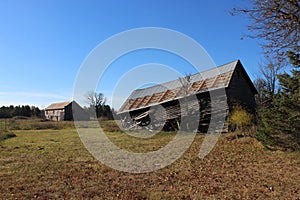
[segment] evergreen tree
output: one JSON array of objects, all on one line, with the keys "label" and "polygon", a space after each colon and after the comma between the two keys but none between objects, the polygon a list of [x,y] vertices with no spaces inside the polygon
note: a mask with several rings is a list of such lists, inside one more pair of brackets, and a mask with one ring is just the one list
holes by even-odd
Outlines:
[{"label": "evergreen tree", "polygon": [[18,116],[33,117],[41,117],[41,112],[39,108],[34,106],[30,107],[29,105],[15,106],[11,105],[7,107],[5,106],[0,107],[0,118],[9,118]]},{"label": "evergreen tree", "polygon": [[289,73],[285,73],[278,75],[279,83],[281,87],[281,91],[278,92],[272,102],[271,107],[261,109],[262,121],[262,127],[258,130],[260,130],[260,134],[265,134],[265,136],[272,140],[272,142],[276,145],[295,150],[300,148],[300,132],[299,134],[300,126],[300,70],[299,72],[300,65],[299,54],[297,54],[290,52],[287,54],[293,67],[290,74]]}]

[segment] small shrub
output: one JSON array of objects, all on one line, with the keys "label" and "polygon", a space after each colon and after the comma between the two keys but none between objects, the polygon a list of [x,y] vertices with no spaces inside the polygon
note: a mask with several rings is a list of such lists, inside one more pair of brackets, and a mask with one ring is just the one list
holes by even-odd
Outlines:
[{"label": "small shrub", "polygon": [[260,141],[265,145],[269,145],[273,146],[274,144],[274,142],[267,131],[260,129],[258,129],[256,133],[253,135],[255,139],[256,138],[259,142]]},{"label": "small shrub", "polygon": [[235,105],[231,114],[229,117],[229,125],[232,131],[233,130],[244,131],[246,127],[249,127],[252,123],[253,118],[252,114],[248,113],[243,107],[239,105]]},{"label": "small shrub", "polygon": [[117,121],[113,120],[102,120],[100,119],[99,121],[101,128],[104,128],[102,129],[106,132],[117,132],[121,131],[121,130],[118,124],[117,125]]},{"label": "small shrub", "polygon": [[55,129],[59,129],[61,128],[57,125],[59,124],[55,124],[50,122],[45,123],[47,122],[41,122],[43,123],[35,122],[37,123],[32,123],[31,125],[31,129],[34,130],[50,129],[57,130]]}]

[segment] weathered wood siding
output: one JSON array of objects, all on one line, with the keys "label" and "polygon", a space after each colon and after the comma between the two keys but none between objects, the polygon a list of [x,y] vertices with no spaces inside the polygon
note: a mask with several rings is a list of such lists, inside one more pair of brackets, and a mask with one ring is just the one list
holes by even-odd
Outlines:
[{"label": "weathered wood siding", "polygon": [[49,110],[45,110],[45,115],[46,119],[56,121],[62,121],[64,118],[64,109],[53,109]]},{"label": "weathered wood siding", "polygon": [[65,111],[64,120],[67,121],[72,121],[73,120],[72,105],[73,104],[69,104],[69,105],[65,107]]},{"label": "weathered wood siding", "polygon": [[[211,120],[211,117],[213,114],[216,124],[225,123],[223,127],[217,127],[219,131],[226,132],[228,129],[226,121],[226,117],[228,113],[228,107],[226,95],[224,89],[219,90],[211,91],[211,93],[207,92],[202,93],[198,94],[192,99],[188,97],[180,100],[175,100],[164,103],[159,106],[153,106],[150,111],[150,107],[142,109],[129,112],[130,116],[126,122],[128,124],[127,127],[134,127],[138,129],[150,124],[154,124],[151,128],[156,125],[156,126],[160,127],[161,123],[166,123],[165,130],[170,130],[173,128],[179,128],[175,126],[178,122],[180,125],[182,117],[188,117],[188,123],[192,123],[199,120],[193,120],[193,117],[200,117],[198,127],[198,131],[204,133],[208,131]],[[141,118],[141,121],[137,118],[147,112],[149,112],[149,116]],[[211,98],[214,94],[213,101],[213,108]],[[124,115],[120,117],[124,119]],[[139,124],[139,126],[135,126],[135,124]],[[137,123],[135,122],[140,121]]]}]

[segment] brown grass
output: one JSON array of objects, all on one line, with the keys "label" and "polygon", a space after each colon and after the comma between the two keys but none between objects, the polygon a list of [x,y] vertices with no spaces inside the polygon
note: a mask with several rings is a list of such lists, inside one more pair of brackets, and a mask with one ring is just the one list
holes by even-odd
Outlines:
[{"label": "brown grass", "polygon": [[[58,121],[60,122],[54,121],[44,121],[38,118],[37,118],[15,117],[14,118],[4,119],[0,119],[0,130],[4,130],[5,128],[8,130],[33,130],[52,129],[56,130],[59,129],[70,128],[74,128],[74,123],[71,121]],[[5,123],[5,127],[4,129],[4,125]]]},{"label": "brown grass", "polygon": [[[131,174],[118,171],[105,166],[91,156],[83,146],[75,130],[71,129],[61,130],[25,130],[15,131],[17,137],[0,142],[0,199],[7,199],[109,199],[258,199],[300,199],[300,152],[291,153],[265,150],[261,144],[254,139],[249,137],[234,139],[229,139],[223,136],[209,155],[203,159],[199,159],[198,155],[203,136],[198,134],[189,150],[178,160],[171,165],[155,172],[142,174]],[[123,133],[106,133],[117,144],[133,151],[147,151],[153,148],[155,149],[165,145],[175,134],[159,134],[152,139],[142,140],[132,139]]]}]

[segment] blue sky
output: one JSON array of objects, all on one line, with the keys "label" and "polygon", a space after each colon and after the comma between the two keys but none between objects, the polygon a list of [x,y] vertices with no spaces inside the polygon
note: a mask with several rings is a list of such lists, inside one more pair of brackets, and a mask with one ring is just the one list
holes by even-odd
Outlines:
[{"label": "blue sky", "polygon": [[[1,0],[0,5],[0,96],[0,105],[22,105],[26,104],[38,106],[43,108],[54,102],[67,101],[72,99],[74,83],[78,72],[82,63],[93,49],[102,42],[113,35],[133,28],[150,27],[161,27],[178,31],[194,39],[208,52],[217,65],[221,65],[237,59],[241,61],[252,79],[258,71],[258,64],[262,57],[260,48],[256,41],[248,38],[241,40],[242,36],[246,33],[247,20],[241,16],[233,17],[226,12],[235,6],[243,6],[248,1],[232,0],[221,1],[217,0],[204,1],[200,0],[192,0],[188,1],[178,0],[127,0],[87,1],[65,0],[61,1]],[[104,93],[110,103],[113,88],[125,69],[129,70],[139,65],[154,62],[174,66],[181,74],[195,72],[188,67],[186,62],[165,52],[148,50],[125,55],[114,63],[114,69],[107,76],[104,83],[100,81],[97,91]],[[124,91],[114,107],[119,108],[121,103],[131,91]]]}]

